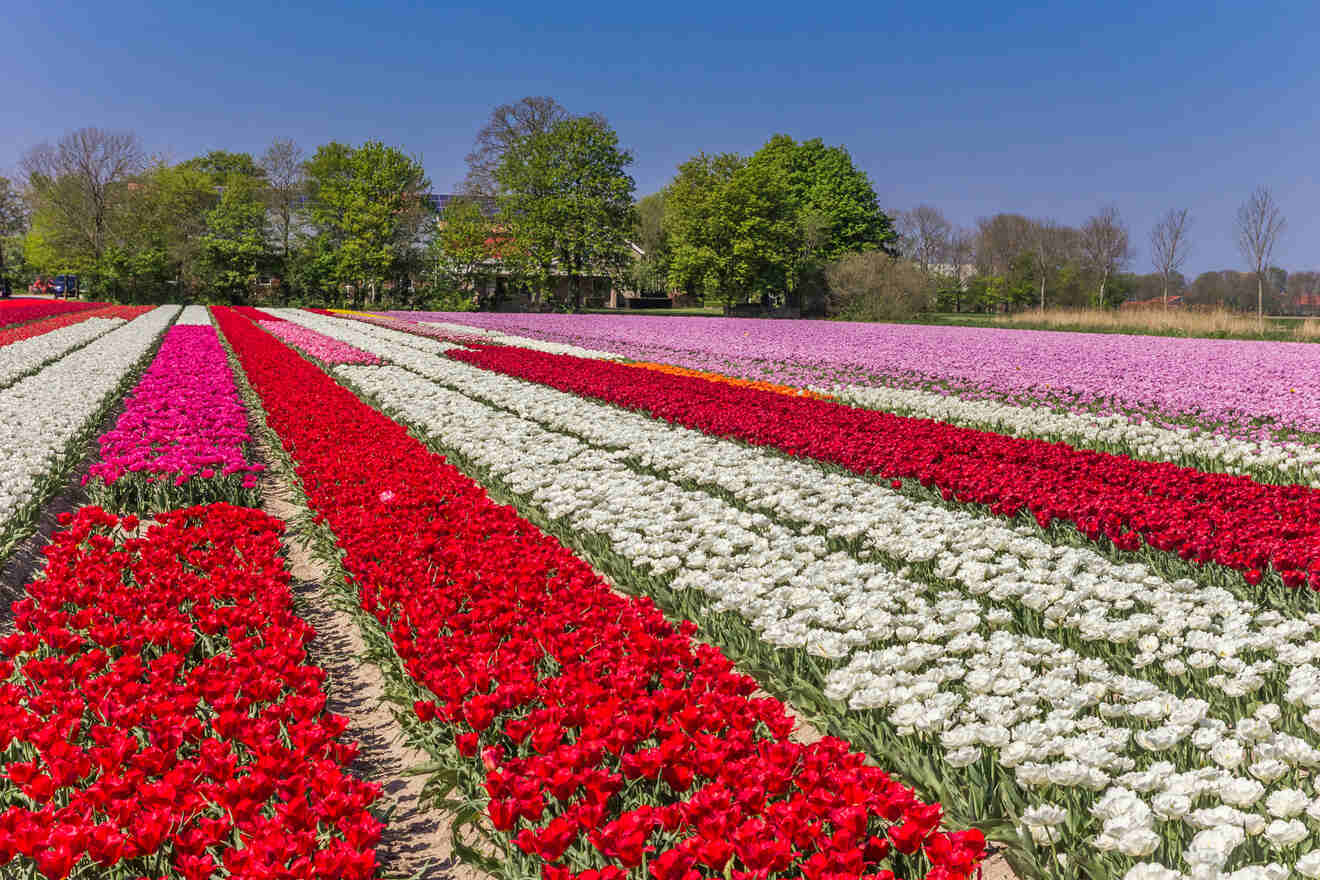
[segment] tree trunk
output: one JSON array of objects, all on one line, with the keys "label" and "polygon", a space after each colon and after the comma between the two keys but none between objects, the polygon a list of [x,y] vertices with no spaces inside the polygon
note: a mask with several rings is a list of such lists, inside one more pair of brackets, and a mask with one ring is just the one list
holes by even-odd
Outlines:
[{"label": "tree trunk", "polygon": [[1040,290],[1040,302],[1039,307],[1041,312],[1043,313],[1045,306],[1046,281],[1043,273],[1042,276]]},{"label": "tree trunk", "polygon": [[1263,329],[1263,277],[1261,272],[1258,268],[1258,322]]},{"label": "tree trunk", "polygon": [[1105,303],[1104,294],[1107,281],[1108,272],[1107,271],[1102,275],[1102,279],[1099,291],[1099,297],[1097,305],[1097,308],[1103,309]]},{"label": "tree trunk", "polygon": [[1168,307],[1168,280],[1165,276],[1163,284],[1163,306],[1166,311]]}]

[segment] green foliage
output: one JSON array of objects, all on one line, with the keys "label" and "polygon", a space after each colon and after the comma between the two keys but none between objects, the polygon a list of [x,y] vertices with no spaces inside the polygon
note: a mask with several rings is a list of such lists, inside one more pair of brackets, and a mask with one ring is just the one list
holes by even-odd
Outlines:
[{"label": "green foliage", "polygon": [[908,261],[892,257],[878,248],[846,255],[830,264],[825,271],[830,290],[829,313],[844,320],[865,321],[888,321],[909,319],[930,307],[932,303],[929,279],[917,266]]},{"label": "green foliage", "polygon": [[750,163],[731,153],[711,156],[702,153],[680,166],[678,175],[666,190],[663,217],[670,239],[669,283],[674,287],[733,305],[757,294],[768,296],[786,291],[795,262],[800,235],[787,175],[782,168],[770,163]]},{"label": "green foliage", "polygon": [[510,241],[509,254],[500,254],[535,286],[548,293],[552,272],[568,277],[569,307],[581,308],[585,284],[590,276],[620,276],[629,258],[627,237],[635,225],[633,201],[634,181],[624,170],[633,160],[631,152],[620,149],[616,132],[597,118],[577,117],[557,121],[546,129],[514,140],[506,150],[494,175],[499,185],[499,224]]},{"label": "green foliage", "polygon": [[204,173],[214,187],[225,186],[232,176],[237,175],[254,180],[264,180],[266,172],[249,153],[234,153],[222,150],[213,150],[201,156],[187,160],[179,164],[179,168]]},{"label": "green foliage", "polygon": [[670,285],[731,304],[757,296],[773,301],[793,290],[800,298],[816,289],[824,265],[848,253],[879,249],[893,255],[897,238],[891,219],[882,212],[868,177],[855,167],[844,147],[827,147],[819,138],[798,143],[786,135],[776,135],[748,160],[731,154],[711,156],[702,153],[680,166],[676,179],[665,189],[662,215],[667,247],[666,275]]},{"label": "green foliage", "polygon": [[802,234],[803,260],[825,262],[835,260],[847,253],[879,248],[894,256],[898,239],[891,218],[881,211],[876,194],[868,176],[854,165],[846,149],[841,146],[828,147],[818,138],[798,143],[788,135],[776,135],[750,158],[749,163],[773,165],[783,173],[790,190],[792,203]]},{"label": "green foliage", "polygon": [[269,258],[265,233],[266,215],[262,189],[257,178],[232,170],[226,178],[219,203],[206,214],[206,233],[202,236],[199,273],[202,284],[215,292],[240,301],[259,277],[263,263]]},{"label": "green foliage", "polygon": [[448,203],[437,222],[435,232],[426,250],[430,281],[438,292],[431,297],[442,296],[448,300],[471,303],[482,277],[492,271],[490,263],[494,257],[494,224],[485,214],[479,201],[471,198],[456,198]]},{"label": "green foliage", "polygon": [[301,273],[305,280],[327,281],[354,292],[353,301],[364,299],[369,306],[381,293],[385,281],[403,278],[410,251],[428,212],[422,197],[430,184],[419,161],[374,140],[356,148],[334,142],[320,147],[306,165],[309,190],[307,217],[313,228],[314,271]]},{"label": "green foliage", "polygon": [[668,275],[672,257],[672,247],[664,222],[666,192],[662,190],[641,199],[636,206],[637,222],[634,240],[643,253],[634,261],[629,276],[630,282],[637,291],[645,295],[665,295],[669,289]]}]

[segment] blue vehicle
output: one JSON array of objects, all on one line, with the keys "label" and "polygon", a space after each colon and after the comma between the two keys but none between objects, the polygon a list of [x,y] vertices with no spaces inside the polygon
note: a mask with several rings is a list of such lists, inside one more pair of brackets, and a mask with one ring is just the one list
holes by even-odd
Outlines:
[{"label": "blue vehicle", "polygon": [[71,274],[63,274],[54,276],[52,290],[55,298],[66,298],[70,299],[77,298],[79,294],[78,276]]}]

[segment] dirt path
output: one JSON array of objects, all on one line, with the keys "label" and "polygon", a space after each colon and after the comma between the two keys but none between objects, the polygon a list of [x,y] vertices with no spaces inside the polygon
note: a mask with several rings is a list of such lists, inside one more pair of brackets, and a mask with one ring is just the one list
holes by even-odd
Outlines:
[{"label": "dirt path", "polygon": [[[362,658],[366,650],[356,623],[349,614],[338,609],[324,585],[327,573],[324,567],[289,534],[284,542],[302,616],[318,633],[311,646],[312,660],[328,672],[329,710],[350,719],[346,737],[361,744],[358,756],[350,769],[356,776],[383,786],[378,812],[387,815],[386,828],[377,850],[382,877],[429,880],[483,880],[488,876],[455,858],[449,833],[453,815],[422,806],[417,802],[426,777],[407,775],[407,769],[431,763],[429,755],[408,745],[384,697],[382,676],[376,666]],[[292,491],[271,473],[263,485],[264,511],[287,522],[303,509],[291,500]]]}]

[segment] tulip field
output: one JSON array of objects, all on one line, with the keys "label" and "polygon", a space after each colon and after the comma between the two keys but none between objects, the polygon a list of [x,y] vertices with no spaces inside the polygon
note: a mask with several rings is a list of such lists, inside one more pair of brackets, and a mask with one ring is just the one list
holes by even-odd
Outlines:
[{"label": "tulip field", "polygon": [[[453,820],[455,854],[500,880],[968,880],[1009,871],[1022,880],[1282,880],[1320,876],[1320,346],[960,328],[639,316],[344,311],[245,307],[134,307],[18,300],[0,303],[0,572],[38,548],[44,563],[20,581],[0,631],[0,878],[392,878],[381,780],[360,764],[349,718],[329,710],[332,689],[289,569],[290,542],[310,548],[352,615],[392,691],[403,736],[428,757],[424,795]],[[279,486],[295,493],[306,514],[280,520],[266,503]]]}]

